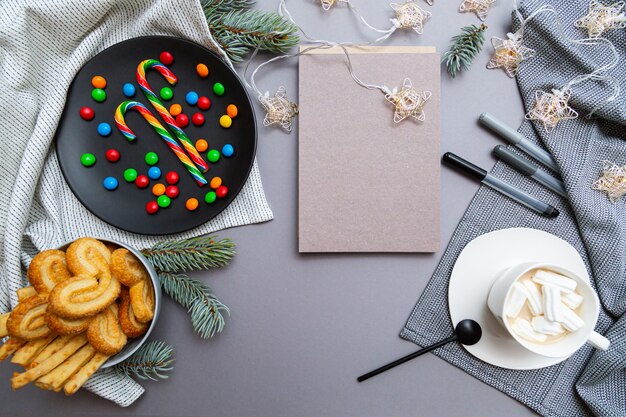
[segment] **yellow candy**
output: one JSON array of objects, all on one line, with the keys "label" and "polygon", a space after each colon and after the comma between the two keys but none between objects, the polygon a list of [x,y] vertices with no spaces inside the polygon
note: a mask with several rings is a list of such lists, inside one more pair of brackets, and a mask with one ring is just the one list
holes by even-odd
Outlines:
[{"label": "yellow candy", "polygon": [[219,124],[224,128],[230,128],[232,124],[232,120],[230,116],[226,115],[222,115],[219,120]]}]

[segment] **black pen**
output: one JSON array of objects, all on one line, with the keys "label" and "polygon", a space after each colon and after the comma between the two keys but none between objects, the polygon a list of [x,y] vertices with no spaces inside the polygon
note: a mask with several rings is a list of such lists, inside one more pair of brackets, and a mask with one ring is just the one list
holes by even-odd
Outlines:
[{"label": "black pen", "polygon": [[504,194],[518,202],[532,209],[545,216],[552,218],[557,217],[559,212],[556,208],[540,200],[512,185],[505,182],[490,174],[485,170],[448,151],[443,156],[443,161],[459,169],[473,178],[478,180],[482,183]]}]

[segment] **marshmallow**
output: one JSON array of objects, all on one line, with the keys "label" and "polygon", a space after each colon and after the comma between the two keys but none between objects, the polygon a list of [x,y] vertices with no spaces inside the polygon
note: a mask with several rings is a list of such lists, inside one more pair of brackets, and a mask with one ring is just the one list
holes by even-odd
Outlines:
[{"label": "marshmallow", "polygon": [[553,272],[539,269],[535,272],[532,278],[533,281],[543,286],[548,286],[557,287],[564,291],[573,291],[576,289],[577,283],[575,280]]},{"label": "marshmallow", "polygon": [[522,318],[517,318],[513,324],[512,328],[516,334],[525,339],[532,342],[545,342],[547,339],[547,335],[536,332],[529,321]]},{"label": "marshmallow", "polygon": [[577,309],[582,303],[584,299],[582,296],[575,292],[567,292],[569,293],[564,293],[562,296],[562,302],[568,307],[573,310]]},{"label": "marshmallow", "polygon": [[568,331],[574,332],[578,330],[584,326],[584,321],[572,310],[566,306],[562,304],[562,309],[561,307],[562,314],[562,318],[560,322]]},{"label": "marshmallow", "polygon": [[561,296],[559,288],[547,285],[542,287],[543,295],[543,307],[546,319],[550,321],[562,322],[563,318]]},{"label": "marshmallow", "polygon": [[526,301],[528,297],[528,292],[524,286],[518,282],[514,283],[507,301],[506,300],[505,312],[506,316],[513,318],[518,316]]},{"label": "marshmallow", "polygon": [[532,320],[532,328],[537,332],[542,334],[556,336],[564,333],[566,331],[560,323],[548,321],[544,316],[535,316]]},{"label": "marshmallow", "polygon": [[528,303],[530,309],[532,314],[536,316],[543,314],[542,296],[536,285],[530,280],[523,280],[522,283],[525,287],[527,291]]}]

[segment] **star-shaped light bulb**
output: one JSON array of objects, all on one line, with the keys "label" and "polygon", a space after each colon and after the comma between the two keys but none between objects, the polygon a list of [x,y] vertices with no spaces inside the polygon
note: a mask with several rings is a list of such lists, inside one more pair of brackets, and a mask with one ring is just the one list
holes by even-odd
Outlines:
[{"label": "star-shaped light bulb", "polygon": [[386,100],[395,106],[394,120],[395,124],[400,122],[408,117],[411,117],[421,122],[425,121],[425,114],[423,109],[427,101],[433,94],[429,91],[418,92],[413,86],[410,79],[406,78],[401,89],[399,91],[396,89],[385,95]]},{"label": "star-shaped light bulb", "polygon": [[531,110],[524,116],[528,120],[534,120],[542,122],[545,130],[549,132],[561,121],[570,119],[574,119],[578,117],[578,113],[567,104],[572,93],[569,90],[565,91],[554,90],[550,93],[540,90],[535,92],[535,102]]},{"label": "star-shaped light bulb", "polygon": [[592,189],[603,191],[607,193],[607,195],[612,202],[616,202],[626,194],[626,165],[621,166],[609,161],[605,161],[601,177],[592,185]]},{"label": "star-shaped light bulb", "polygon": [[494,50],[491,60],[486,64],[488,69],[502,68],[510,78],[514,78],[521,62],[536,55],[535,51],[522,45],[522,41],[520,37],[509,34],[508,39],[503,39],[496,37],[492,37],[491,43],[492,43]]},{"label": "star-shaped light bulb", "polygon": [[606,6],[595,0],[591,0],[588,14],[578,20],[573,24],[577,27],[587,29],[589,38],[595,38],[599,37],[607,30],[626,27],[626,16],[622,11],[625,5],[625,1],[622,1]]},{"label": "star-shaped light bulb", "polygon": [[421,34],[423,33],[423,26],[426,20],[427,20],[431,17],[431,13],[419,7],[415,0],[406,0],[405,4],[400,5],[393,3],[390,4],[396,15],[395,19],[391,20],[395,27],[402,29],[413,29],[416,33]]},{"label": "star-shaped light bulb", "polygon": [[327,11],[334,5],[335,1],[336,0],[320,0],[321,2],[322,8]]},{"label": "star-shaped light bulb", "polygon": [[475,12],[479,19],[483,21],[486,19],[487,15],[492,3],[493,3],[497,0],[463,0],[459,8],[460,12]]},{"label": "star-shaped light bulb", "polygon": [[274,124],[278,124],[284,129],[289,132],[291,131],[293,118],[298,114],[298,106],[287,98],[286,89],[281,85],[274,96],[269,96],[269,92],[266,92],[264,96],[259,97],[259,100],[266,112],[266,115],[263,122],[264,126],[269,126]]}]

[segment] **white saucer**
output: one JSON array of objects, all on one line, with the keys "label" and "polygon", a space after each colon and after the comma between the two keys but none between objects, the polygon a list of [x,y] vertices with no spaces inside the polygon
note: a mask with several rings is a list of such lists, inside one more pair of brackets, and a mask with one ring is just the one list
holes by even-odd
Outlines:
[{"label": "white saucer", "polygon": [[551,358],[538,355],[525,349],[514,340],[492,314],[487,305],[488,294],[493,283],[503,271],[516,264],[529,261],[534,261],[558,265],[568,269],[588,281],[589,277],[584,263],[576,249],[562,239],[543,231],[526,228],[511,228],[485,234],[471,241],[463,250],[459,256],[451,274],[448,294],[451,319],[454,324],[464,319],[473,319],[482,326],[482,338],[477,344],[464,347],[469,353],[482,360],[498,367],[521,370],[542,368],[556,364],[568,358]]}]

